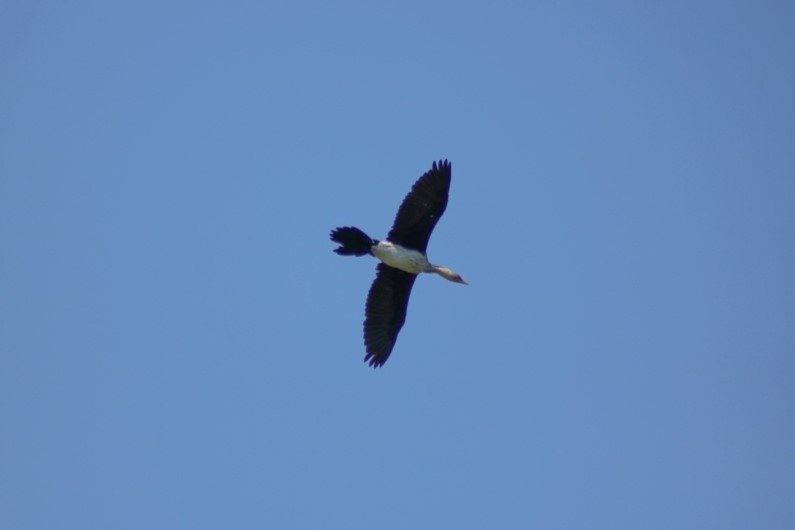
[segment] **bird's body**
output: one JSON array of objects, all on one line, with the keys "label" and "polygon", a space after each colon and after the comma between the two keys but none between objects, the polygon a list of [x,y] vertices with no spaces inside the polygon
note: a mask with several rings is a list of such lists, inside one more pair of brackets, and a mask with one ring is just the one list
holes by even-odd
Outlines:
[{"label": "bird's body", "polygon": [[374,245],[371,250],[372,254],[388,266],[401,270],[408,273],[417,274],[423,272],[430,272],[431,266],[425,254],[416,250],[408,249],[389,241],[381,241]]},{"label": "bird's body", "polygon": [[331,239],[341,245],[334,251],[341,255],[363,256],[369,254],[379,259],[378,271],[367,298],[364,335],[367,354],[364,359],[375,367],[384,365],[393,348],[398,334],[404,323],[410,293],[417,275],[423,272],[436,273],[453,282],[467,284],[460,276],[450,269],[429,263],[426,252],[428,240],[438,220],[446,209],[451,175],[451,164],[446,161],[434,162],[432,168],[418,179],[400,207],[387,240],[379,241],[371,238],[356,227],[341,227],[332,231]]}]

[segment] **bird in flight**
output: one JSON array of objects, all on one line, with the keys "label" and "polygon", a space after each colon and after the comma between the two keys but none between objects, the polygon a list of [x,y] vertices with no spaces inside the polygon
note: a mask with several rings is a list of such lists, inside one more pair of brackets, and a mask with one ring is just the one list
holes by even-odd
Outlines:
[{"label": "bird in flight", "polygon": [[353,227],[340,227],[331,232],[330,239],[341,245],[333,251],[342,256],[358,256],[371,255],[382,261],[377,266],[377,275],[369,291],[365,309],[364,336],[366,355],[364,361],[373,367],[380,367],[386,362],[394,347],[398,334],[405,322],[409,298],[415,279],[419,273],[435,273],[453,282],[468,285],[459,274],[448,268],[432,264],[428,260],[426,250],[430,236],[436,224],[446,209],[451,178],[451,164],[446,160],[433,163],[431,169],[420,177],[402,202],[386,241],[379,241],[371,238],[360,229]]}]

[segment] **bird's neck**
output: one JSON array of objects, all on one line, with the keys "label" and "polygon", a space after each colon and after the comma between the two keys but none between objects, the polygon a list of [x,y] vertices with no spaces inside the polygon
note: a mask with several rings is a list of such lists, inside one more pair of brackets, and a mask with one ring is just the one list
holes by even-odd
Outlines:
[{"label": "bird's neck", "polygon": [[454,281],[455,275],[453,271],[448,268],[441,266],[430,264],[430,271],[428,272],[433,272],[438,274],[446,279],[450,281]]}]

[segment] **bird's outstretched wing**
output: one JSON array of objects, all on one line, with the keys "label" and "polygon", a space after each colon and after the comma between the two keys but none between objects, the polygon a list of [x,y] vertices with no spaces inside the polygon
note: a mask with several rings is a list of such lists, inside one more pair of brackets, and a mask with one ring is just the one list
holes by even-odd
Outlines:
[{"label": "bird's outstretched wing", "polygon": [[438,163],[434,162],[432,168],[418,179],[401,204],[391,230],[388,235],[388,240],[404,247],[425,252],[431,234],[437,222],[446,209],[451,178],[451,165],[447,160],[443,160]]},{"label": "bird's outstretched wing", "polygon": [[364,360],[374,367],[380,367],[386,362],[395,344],[399,332],[404,324],[410,295],[416,276],[392,267],[379,263],[377,267],[377,275],[369,291],[366,306],[366,317],[364,323],[364,340],[367,353]]}]

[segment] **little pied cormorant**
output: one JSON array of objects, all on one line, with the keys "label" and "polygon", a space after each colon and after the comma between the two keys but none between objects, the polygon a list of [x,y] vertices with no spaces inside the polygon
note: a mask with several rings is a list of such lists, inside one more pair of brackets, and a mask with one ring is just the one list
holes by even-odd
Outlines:
[{"label": "little pied cormorant", "polygon": [[434,162],[431,169],[419,178],[401,204],[386,241],[379,241],[371,238],[357,227],[342,227],[331,231],[330,239],[341,245],[333,251],[338,254],[358,256],[373,255],[381,261],[377,267],[377,275],[369,291],[366,306],[364,326],[364,340],[367,352],[364,360],[374,367],[380,367],[385,363],[393,349],[399,332],[405,321],[409,297],[417,275],[422,272],[435,273],[453,282],[469,285],[458,274],[448,268],[431,264],[428,260],[426,250],[430,236],[436,224],[446,209],[451,178],[451,165],[446,159],[438,163]]}]

